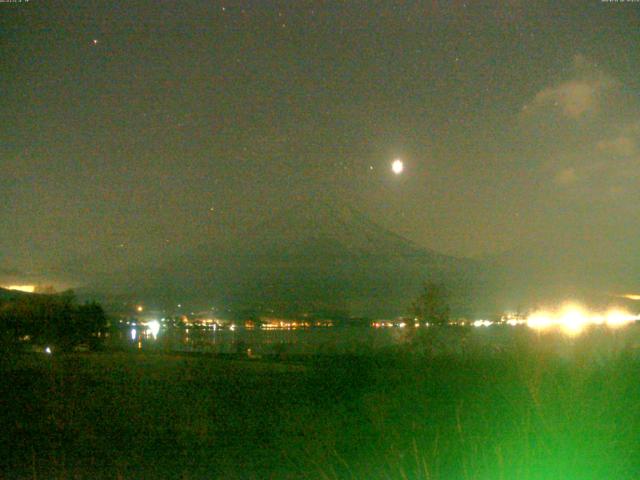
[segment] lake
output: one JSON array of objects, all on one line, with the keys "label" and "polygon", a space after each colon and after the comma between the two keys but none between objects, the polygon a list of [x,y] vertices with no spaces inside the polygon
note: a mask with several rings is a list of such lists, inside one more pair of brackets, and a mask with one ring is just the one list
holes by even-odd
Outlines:
[{"label": "lake", "polygon": [[492,353],[534,342],[544,344],[560,353],[565,353],[588,344],[594,355],[607,355],[622,349],[640,350],[640,323],[636,322],[623,328],[611,329],[603,326],[591,327],[578,335],[570,336],[557,331],[538,332],[525,326],[494,325],[486,327],[398,327],[376,328],[364,326],[346,326],[288,329],[248,329],[239,327],[235,329],[187,328],[161,328],[156,339],[142,327],[134,340],[131,336],[129,328],[121,331],[121,340],[131,348],[211,353],[216,354],[246,354],[250,356],[276,355],[357,354],[404,346],[414,351],[438,354],[454,354],[468,351]]}]

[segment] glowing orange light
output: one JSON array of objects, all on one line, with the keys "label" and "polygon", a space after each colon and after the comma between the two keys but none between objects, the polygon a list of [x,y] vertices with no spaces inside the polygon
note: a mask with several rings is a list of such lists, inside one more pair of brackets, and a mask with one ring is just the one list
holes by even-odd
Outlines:
[{"label": "glowing orange light", "polygon": [[29,293],[33,293],[35,290],[35,285],[10,285],[1,287],[9,290],[20,291]]},{"label": "glowing orange light", "polygon": [[631,300],[638,301],[640,300],[640,294],[622,294],[624,295],[619,295],[620,298],[623,298]]}]

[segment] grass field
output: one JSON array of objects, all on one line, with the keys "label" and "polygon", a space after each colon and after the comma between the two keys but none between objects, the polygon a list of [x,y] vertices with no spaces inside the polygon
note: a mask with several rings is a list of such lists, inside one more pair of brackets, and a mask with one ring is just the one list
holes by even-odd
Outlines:
[{"label": "grass field", "polygon": [[176,355],[156,353],[110,353],[61,355],[19,354],[3,357],[1,387],[2,413],[0,477],[50,479],[56,478],[295,479],[631,479],[640,477],[640,357],[634,348],[621,347],[604,355],[594,355],[593,336],[576,340],[568,356],[546,349],[544,339],[528,336],[506,350],[434,357],[410,352],[407,348],[360,355],[314,357],[287,361],[224,359],[203,355]]}]

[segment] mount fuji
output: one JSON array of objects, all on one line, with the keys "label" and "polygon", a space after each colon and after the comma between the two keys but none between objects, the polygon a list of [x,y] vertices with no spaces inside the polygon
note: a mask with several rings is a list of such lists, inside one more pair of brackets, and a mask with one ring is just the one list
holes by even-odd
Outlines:
[{"label": "mount fuji", "polygon": [[209,240],[198,248],[155,263],[160,266],[114,276],[94,288],[100,290],[136,292],[142,298],[151,298],[168,303],[190,301],[209,305],[214,302],[237,308],[252,308],[296,314],[312,311],[338,311],[370,316],[405,313],[424,280],[435,280],[457,285],[465,282],[476,266],[473,261],[440,254],[420,246],[374,223],[366,215],[351,207],[314,200],[299,202],[275,213],[252,228],[237,233],[232,240]]}]

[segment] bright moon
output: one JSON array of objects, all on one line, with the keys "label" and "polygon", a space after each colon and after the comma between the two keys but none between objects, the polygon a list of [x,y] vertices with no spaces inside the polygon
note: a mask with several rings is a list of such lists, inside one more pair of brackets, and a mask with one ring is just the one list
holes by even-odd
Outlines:
[{"label": "bright moon", "polygon": [[397,175],[401,174],[403,171],[404,167],[403,162],[399,159],[395,159],[392,164],[392,171]]}]

